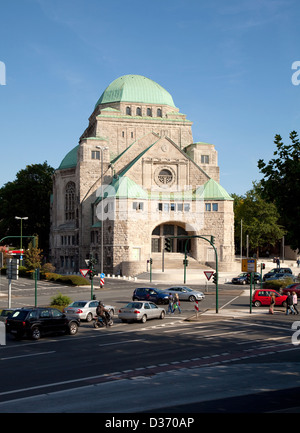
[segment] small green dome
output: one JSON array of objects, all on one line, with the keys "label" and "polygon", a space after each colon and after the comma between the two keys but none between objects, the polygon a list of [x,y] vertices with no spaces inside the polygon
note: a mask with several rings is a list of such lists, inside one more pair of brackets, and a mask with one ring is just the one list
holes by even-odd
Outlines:
[{"label": "small green dome", "polygon": [[100,104],[104,104],[114,102],[133,102],[166,105],[173,107],[175,107],[173,99],[169,92],[168,92],[161,86],[152,80],[140,75],[124,75],[115,80],[105,89],[95,106],[96,107]]},{"label": "small green dome", "polygon": [[62,161],[58,169],[58,170],[71,168],[76,167],[77,163],[77,154],[79,146],[78,144],[76,147],[75,147],[69,152],[67,154]]}]

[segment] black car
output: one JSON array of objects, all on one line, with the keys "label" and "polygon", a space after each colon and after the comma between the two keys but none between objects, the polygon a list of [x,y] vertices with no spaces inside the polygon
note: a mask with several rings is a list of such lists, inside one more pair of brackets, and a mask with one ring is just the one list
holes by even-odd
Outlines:
[{"label": "black car", "polygon": [[41,335],[57,333],[67,333],[74,336],[77,332],[81,321],[77,317],[68,316],[57,309],[53,308],[45,308],[39,307],[31,308],[27,308],[17,309],[6,321],[6,326],[7,332],[13,335],[17,338],[21,338],[27,336],[35,340],[39,339]]},{"label": "black car", "polygon": [[[232,280],[232,284],[241,284],[245,285],[246,284],[250,284],[251,280],[251,273],[247,272],[243,272],[238,275],[238,276],[233,278]],[[259,273],[255,272],[253,272],[252,275],[252,280],[254,284],[260,282],[261,277]]]},{"label": "black car", "polygon": [[292,270],[289,268],[273,268],[263,276],[263,281],[264,281],[269,278],[274,276],[274,274],[279,273],[283,273],[281,274],[288,273],[292,274]]},{"label": "black car", "polygon": [[159,290],[155,288],[138,288],[134,290],[132,299],[134,300],[132,301],[139,300],[153,301],[155,304],[168,304],[169,300],[168,299],[168,295],[166,292]]},{"label": "black car", "polygon": [[2,322],[6,322],[6,320],[15,310],[16,309],[6,308],[8,309],[3,309],[0,314],[0,321]]}]

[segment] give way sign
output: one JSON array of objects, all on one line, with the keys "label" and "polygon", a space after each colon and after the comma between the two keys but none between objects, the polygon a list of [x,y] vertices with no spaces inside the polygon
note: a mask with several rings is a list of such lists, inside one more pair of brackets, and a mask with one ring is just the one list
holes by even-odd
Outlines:
[{"label": "give way sign", "polygon": [[83,277],[87,277],[86,276],[89,271],[89,269],[79,269],[81,273],[83,276]]},{"label": "give way sign", "polygon": [[214,271],[204,271],[204,273],[208,281],[209,281],[212,276],[214,273]]}]

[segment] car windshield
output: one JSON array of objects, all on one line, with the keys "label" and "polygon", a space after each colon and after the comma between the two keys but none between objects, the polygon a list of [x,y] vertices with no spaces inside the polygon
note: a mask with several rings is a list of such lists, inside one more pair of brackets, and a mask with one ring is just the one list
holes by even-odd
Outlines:
[{"label": "car windshield", "polygon": [[88,302],[82,301],[77,301],[73,302],[71,305],[70,303],[70,307],[84,308],[87,303]]},{"label": "car windshield", "polygon": [[130,302],[132,303],[128,303],[125,308],[129,308],[130,309],[135,308],[133,309],[138,309],[142,308],[143,304],[144,303],[138,302]]}]

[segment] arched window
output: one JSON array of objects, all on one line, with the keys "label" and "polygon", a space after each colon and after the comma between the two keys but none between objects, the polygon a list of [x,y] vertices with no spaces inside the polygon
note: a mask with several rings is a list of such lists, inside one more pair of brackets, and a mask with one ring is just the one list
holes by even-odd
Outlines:
[{"label": "arched window", "polygon": [[66,186],[65,193],[65,219],[69,221],[75,219],[75,183],[73,182],[69,182]]},{"label": "arched window", "polygon": [[126,115],[131,115],[131,107],[127,106],[126,109]]},{"label": "arched window", "polygon": [[157,110],[157,117],[162,117],[162,111],[159,107]]},{"label": "arched window", "polygon": [[173,176],[170,170],[166,169],[162,169],[159,173],[158,175],[158,179],[161,183],[165,185],[169,183],[173,180]]},{"label": "arched window", "polygon": [[147,108],[147,116],[152,116],[152,109],[151,108]]},{"label": "arched window", "polygon": [[136,114],[137,116],[141,116],[142,115],[141,110],[140,106],[139,108],[138,106],[136,109]]}]

